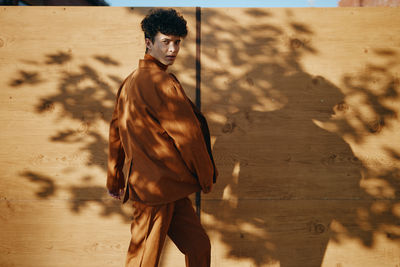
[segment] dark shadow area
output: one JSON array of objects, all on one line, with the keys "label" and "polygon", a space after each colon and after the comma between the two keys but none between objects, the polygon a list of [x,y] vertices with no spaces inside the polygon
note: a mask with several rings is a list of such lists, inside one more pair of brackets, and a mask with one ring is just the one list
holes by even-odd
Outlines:
[{"label": "dark shadow area", "polygon": [[55,54],[51,54],[47,55],[47,59],[45,62],[45,64],[51,65],[53,64],[58,65],[62,65],[66,63],[71,60],[72,60],[72,57],[70,53],[66,53],[61,51]]},{"label": "dark shadow area", "polygon": [[95,59],[106,65],[117,66],[121,65],[119,63],[108,56],[101,56],[97,55],[99,56],[94,56]]},{"label": "dark shadow area", "polygon": [[35,85],[40,83],[43,81],[40,77],[40,74],[36,72],[22,71],[20,71],[18,77],[14,79],[10,82],[10,85],[14,87],[18,87],[24,85]]},{"label": "dark shadow area", "polygon": [[27,179],[31,182],[39,186],[39,188],[36,192],[36,196],[40,198],[45,198],[45,199],[52,196],[56,193],[56,187],[54,182],[52,178],[37,174],[33,172],[28,171],[21,174],[21,176],[25,177]]},{"label": "dark shadow area", "polygon": [[[214,152],[220,175],[214,193],[206,198],[203,204],[204,212],[212,217],[206,229],[219,233],[220,239],[228,249],[228,258],[249,260],[256,266],[278,262],[281,267],[298,266],[318,267],[322,265],[328,242],[332,240],[339,243],[350,238],[358,240],[367,248],[373,248],[378,234],[386,235],[389,240],[398,240],[399,214],[394,211],[399,202],[399,150],[387,151],[385,146],[377,147],[386,151],[376,151],[393,163],[384,167],[369,162],[367,158],[359,159],[353,151],[355,145],[366,145],[385,131],[390,131],[393,123],[397,123],[397,109],[389,103],[398,100],[399,82],[394,78],[399,56],[392,50],[372,51],[383,63],[379,65],[373,63],[355,75],[344,75],[343,80],[347,90],[339,88],[324,77],[311,75],[302,66],[302,58],[308,55],[318,56],[318,48],[313,46],[314,27],[297,21],[294,13],[288,9],[280,24],[276,23],[273,13],[250,9],[238,16],[212,9],[205,9],[203,19],[207,23],[202,36],[202,51],[204,66],[203,86],[211,96],[205,95],[205,110],[210,116],[211,131],[216,137]],[[362,101],[355,101],[358,96]]]},{"label": "dark shadow area", "polygon": [[103,208],[99,215],[105,217],[109,217],[113,215],[117,215],[121,216],[123,220],[127,223],[131,222],[132,218],[130,214],[123,210],[120,202],[112,200],[104,189],[104,186],[94,186],[89,183],[92,177],[82,177],[82,183],[76,186],[71,186],[67,189],[71,194],[70,206],[72,211],[76,213],[83,212],[85,208],[89,208],[89,207],[94,204]]}]

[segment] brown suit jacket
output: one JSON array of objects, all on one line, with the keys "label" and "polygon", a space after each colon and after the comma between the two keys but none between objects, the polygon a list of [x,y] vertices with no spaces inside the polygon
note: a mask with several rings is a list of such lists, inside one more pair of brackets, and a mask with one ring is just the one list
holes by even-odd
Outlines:
[{"label": "brown suit jacket", "polygon": [[144,60],[140,60],[138,69],[129,75],[119,89],[110,127],[107,187],[111,188],[127,179],[127,187],[124,202],[129,198],[151,205],[163,204],[183,198],[196,191],[210,192],[217,173],[211,152],[209,131],[205,118],[187,97],[175,76],[166,72],[167,67],[146,54]]}]

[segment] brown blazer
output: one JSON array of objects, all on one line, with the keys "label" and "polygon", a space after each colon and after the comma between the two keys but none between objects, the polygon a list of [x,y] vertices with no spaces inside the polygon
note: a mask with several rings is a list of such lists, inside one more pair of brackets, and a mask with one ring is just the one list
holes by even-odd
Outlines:
[{"label": "brown blazer", "polygon": [[109,189],[127,179],[127,185],[124,201],[130,198],[151,205],[163,204],[183,198],[196,191],[210,192],[217,173],[211,152],[209,131],[205,118],[187,97],[175,76],[166,72],[167,67],[149,55],[145,55],[144,60],[140,60],[138,69],[129,75],[121,86],[117,94],[117,98],[110,126],[107,186]]}]

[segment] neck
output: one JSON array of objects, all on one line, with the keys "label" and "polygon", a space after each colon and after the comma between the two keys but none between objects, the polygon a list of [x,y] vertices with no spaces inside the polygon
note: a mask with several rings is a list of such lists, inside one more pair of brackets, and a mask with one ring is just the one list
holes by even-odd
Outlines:
[{"label": "neck", "polygon": [[144,57],[145,60],[149,60],[154,62],[164,70],[166,70],[168,67],[169,66],[162,63],[154,57],[147,53],[146,53]]}]

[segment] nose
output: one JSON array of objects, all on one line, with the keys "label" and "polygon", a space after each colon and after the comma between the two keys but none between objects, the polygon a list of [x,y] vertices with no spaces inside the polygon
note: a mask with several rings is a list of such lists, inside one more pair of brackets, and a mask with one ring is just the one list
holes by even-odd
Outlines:
[{"label": "nose", "polygon": [[178,52],[179,50],[179,44],[177,44],[173,42],[171,42],[169,46],[169,52],[174,53]]}]

